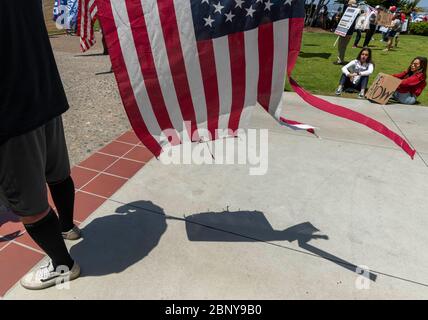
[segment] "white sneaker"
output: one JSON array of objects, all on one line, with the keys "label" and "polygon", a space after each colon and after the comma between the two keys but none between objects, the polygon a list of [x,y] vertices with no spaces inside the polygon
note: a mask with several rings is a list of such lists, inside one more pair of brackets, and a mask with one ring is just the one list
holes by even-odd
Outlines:
[{"label": "white sneaker", "polygon": [[62,237],[66,240],[77,240],[81,238],[81,230],[76,226],[75,225],[72,229],[67,232],[62,232]]},{"label": "white sneaker", "polygon": [[80,273],[80,268],[76,261],[70,271],[66,266],[58,266],[55,271],[51,261],[49,261],[48,265],[41,266],[40,268],[30,272],[22,278],[20,282],[23,287],[30,290],[38,290],[43,289],[54,286],[58,284],[63,284],[69,281],[71,281],[79,277]]}]

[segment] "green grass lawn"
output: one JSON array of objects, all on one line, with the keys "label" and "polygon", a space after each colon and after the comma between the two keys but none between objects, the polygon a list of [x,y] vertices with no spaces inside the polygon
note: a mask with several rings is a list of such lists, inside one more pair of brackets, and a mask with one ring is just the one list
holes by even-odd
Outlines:
[{"label": "green grass lawn", "polygon": [[[337,59],[337,47],[332,47],[337,37],[337,36],[331,33],[323,33],[305,32],[303,36],[303,41],[300,55],[293,72],[293,78],[303,87],[314,94],[333,95],[338,83],[341,73],[341,66],[337,66],[332,63]],[[370,48],[372,49],[375,66],[375,70],[369,81],[369,87],[379,72],[391,74],[403,71],[408,67],[412,59],[416,56],[428,56],[428,37],[409,35],[400,35],[399,47],[387,52],[382,51],[385,47],[385,42],[380,42],[381,34],[376,34],[370,44]],[[346,53],[346,62],[355,59],[360,49],[352,47],[355,35],[349,43]],[[428,106],[428,88],[417,98],[420,105]],[[356,98],[356,94],[343,94],[344,97],[351,97]],[[365,34],[363,34],[359,44],[363,45]],[[286,83],[286,91],[292,91],[288,83]]]}]

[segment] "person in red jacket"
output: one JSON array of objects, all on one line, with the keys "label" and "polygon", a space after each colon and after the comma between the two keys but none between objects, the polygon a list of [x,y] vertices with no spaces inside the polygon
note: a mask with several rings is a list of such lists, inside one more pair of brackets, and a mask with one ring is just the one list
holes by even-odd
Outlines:
[{"label": "person in red jacket", "polygon": [[401,73],[395,74],[393,76],[402,80],[399,86],[393,95],[393,98],[401,103],[406,104],[416,104],[416,99],[422,92],[426,86],[427,58],[425,57],[416,57],[412,62],[407,70]]}]

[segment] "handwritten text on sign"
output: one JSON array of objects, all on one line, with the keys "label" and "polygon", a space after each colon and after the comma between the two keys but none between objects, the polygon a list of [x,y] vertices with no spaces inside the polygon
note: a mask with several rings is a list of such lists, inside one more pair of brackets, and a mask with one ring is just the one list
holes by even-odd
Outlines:
[{"label": "handwritten text on sign", "polygon": [[382,73],[379,73],[377,77],[369,89],[366,95],[367,99],[374,101],[380,104],[386,104],[399,85],[401,80],[390,75]]}]

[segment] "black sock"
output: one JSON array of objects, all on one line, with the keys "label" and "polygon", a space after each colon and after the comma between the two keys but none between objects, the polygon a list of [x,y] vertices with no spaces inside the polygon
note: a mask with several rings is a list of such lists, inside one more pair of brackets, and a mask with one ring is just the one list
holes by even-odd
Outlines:
[{"label": "black sock", "polygon": [[73,218],[74,206],[75,193],[74,184],[70,175],[67,179],[60,183],[49,185],[49,188],[54,202],[58,213],[61,230],[62,232],[66,232],[71,230],[74,226]]},{"label": "black sock", "polygon": [[65,265],[71,269],[74,263],[73,260],[69,254],[62,237],[59,224],[58,219],[54,211],[51,209],[47,216],[32,224],[24,224],[25,227],[28,233],[31,237],[46,253],[52,260],[54,268],[60,265]]}]

